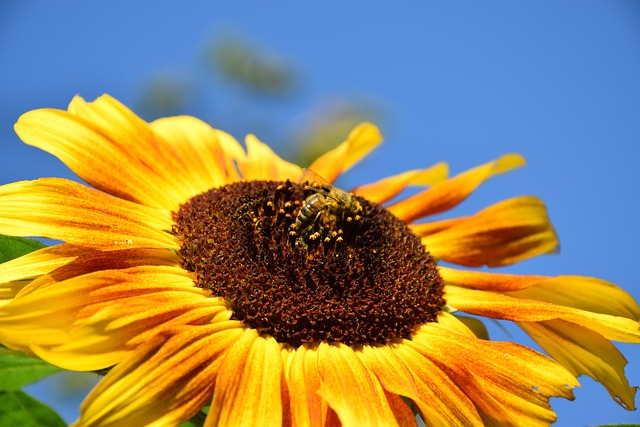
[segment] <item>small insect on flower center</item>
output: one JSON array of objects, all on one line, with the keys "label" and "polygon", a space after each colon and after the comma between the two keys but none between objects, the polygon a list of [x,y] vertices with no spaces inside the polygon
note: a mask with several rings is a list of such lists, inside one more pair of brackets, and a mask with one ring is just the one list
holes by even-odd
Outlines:
[{"label": "small insect on flower center", "polygon": [[349,345],[369,343],[387,343],[396,338],[408,338],[419,324],[435,321],[444,303],[443,284],[432,258],[408,227],[381,206],[334,187],[263,181],[245,181],[231,184],[197,195],[184,204],[174,216],[174,233],[183,242],[180,251],[183,268],[195,274],[197,286],[211,290],[213,295],[223,297],[231,303],[235,318],[283,343],[296,347],[305,342],[336,341]]}]

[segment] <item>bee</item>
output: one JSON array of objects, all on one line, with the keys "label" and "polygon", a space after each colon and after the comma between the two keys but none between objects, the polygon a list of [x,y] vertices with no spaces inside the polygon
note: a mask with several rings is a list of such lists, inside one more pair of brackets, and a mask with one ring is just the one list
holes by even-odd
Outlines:
[{"label": "bee", "polygon": [[305,169],[300,182],[308,182],[304,189],[314,192],[304,200],[293,225],[297,237],[296,244],[307,247],[306,240],[318,238],[321,234],[315,230],[318,226],[322,229],[330,229],[343,220],[350,221],[357,218],[363,208],[353,194],[333,186],[328,182],[310,169]]}]

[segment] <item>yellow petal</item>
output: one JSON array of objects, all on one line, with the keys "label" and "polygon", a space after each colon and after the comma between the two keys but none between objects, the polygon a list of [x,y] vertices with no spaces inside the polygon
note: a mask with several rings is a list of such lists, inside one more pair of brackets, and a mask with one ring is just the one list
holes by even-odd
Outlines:
[{"label": "yellow petal", "polygon": [[471,290],[454,286],[446,286],[446,298],[449,305],[468,313],[488,317],[519,322],[538,322],[557,319],[563,319],[596,331],[608,339],[623,342],[640,343],[640,323],[628,318],[590,312],[573,308],[539,301],[522,299],[491,292]]},{"label": "yellow petal", "polygon": [[230,182],[236,182],[241,180],[241,176],[239,170],[239,165],[244,164],[247,156],[242,147],[231,135],[223,131],[216,129],[215,132],[221,147],[225,155],[225,163],[227,176]]},{"label": "yellow petal", "polygon": [[0,341],[4,344],[13,347],[28,348],[32,345],[59,345],[68,341],[68,333],[75,321],[78,311],[84,307],[84,298],[92,292],[106,286],[119,283],[123,276],[115,274],[112,276],[96,275],[72,279],[61,283],[44,291],[31,293],[22,298],[17,298],[0,308]]},{"label": "yellow petal", "polygon": [[600,335],[581,326],[562,320],[554,320],[540,323],[523,323],[519,324],[550,356],[568,369],[574,376],[587,375],[606,387],[613,399],[627,410],[635,410],[635,402],[636,387],[630,387],[624,371],[627,361],[614,345]]},{"label": "yellow petal", "polygon": [[179,116],[155,120],[149,125],[166,152],[171,154],[172,158],[177,164],[173,172],[173,177],[184,189],[186,195],[192,196],[206,191],[212,188],[222,186],[234,179],[235,170],[228,171],[227,155],[220,142],[219,138],[220,133],[198,119],[188,116]]},{"label": "yellow petal", "polygon": [[[68,332],[74,322],[76,313],[82,305],[82,293],[76,291],[75,284],[71,282],[66,286],[61,286],[54,288],[47,292],[35,293],[27,297],[13,300],[9,303],[0,307],[0,342],[7,347],[30,351],[30,345],[58,345],[68,341]],[[83,280],[81,292],[99,288],[109,279],[98,277],[90,277]]]},{"label": "yellow petal", "polygon": [[6,304],[23,290],[25,286],[29,284],[30,280],[52,271],[74,260],[86,250],[70,245],[55,245],[57,246],[43,248],[20,257],[0,264],[0,295],[0,306]]},{"label": "yellow petal", "polygon": [[358,162],[382,142],[382,137],[377,127],[371,123],[362,123],[355,127],[350,133],[347,139],[337,147],[329,151],[321,156],[308,167],[329,182],[333,182],[337,177]]},{"label": "yellow petal", "polygon": [[0,340],[21,348],[27,347],[44,359],[63,368],[77,370],[95,370],[111,366],[119,361],[128,353],[168,326],[211,322],[212,318],[227,310],[222,300],[206,297],[208,292],[193,286],[191,279],[181,274],[179,267],[164,267],[147,266],[124,270],[93,273],[59,282],[52,286],[22,295],[0,309]]},{"label": "yellow petal", "polygon": [[10,281],[31,279],[50,272],[76,259],[80,256],[88,252],[89,250],[76,246],[63,244],[43,248],[6,262],[0,264],[0,280],[6,281]]},{"label": "yellow petal", "polygon": [[281,393],[281,384],[283,363],[278,343],[271,337],[259,337],[255,330],[248,330],[241,339],[229,349],[220,367],[220,372],[216,380],[213,400],[205,426],[223,425],[228,426],[258,426],[281,425],[283,416]]},{"label": "yellow petal", "polygon": [[554,251],[559,244],[554,230],[549,221],[546,209],[542,201],[535,197],[519,197],[503,201],[483,210],[472,216],[421,224],[411,225],[412,230],[419,236],[423,236],[422,241],[433,256],[445,261],[467,266],[501,266],[518,262],[542,254]]},{"label": "yellow petal", "polygon": [[180,246],[173,236],[166,231],[171,230],[172,222],[169,213],[117,198],[68,180],[53,178],[46,178],[33,181],[23,181],[0,186],[0,233],[15,236],[40,236],[85,246],[106,249],[153,247],[178,249]]},{"label": "yellow petal", "polygon": [[193,416],[211,399],[216,375],[225,352],[242,334],[242,329],[238,329],[234,324],[230,326],[221,323],[216,325],[183,327],[170,331],[165,335],[157,335],[130,357],[113,368],[89,395],[82,404],[80,417],[73,427],[90,426],[154,426],[177,425]]},{"label": "yellow petal", "polygon": [[298,181],[302,175],[302,170],[299,166],[284,160],[272,151],[270,147],[260,141],[253,135],[248,135],[246,139],[247,151],[247,155],[246,162],[240,165],[242,175],[244,180],[262,180],[285,181],[288,179],[294,182]]},{"label": "yellow petal", "polygon": [[465,199],[482,183],[491,177],[508,171],[524,164],[524,159],[518,154],[507,154],[499,159],[469,170],[445,181],[438,183],[432,187],[418,194],[393,204],[388,208],[390,212],[407,223],[423,217],[445,211],[457,205]]},{"label": "yellow petal", "polygon": [[598,313],[625,317],[635,320],[640,320],[640,308],[632,296],[618,286],[601,279],[579,276],[558,276],[542,281],[534,286],[509,294],[521,298],[538,300]]},{"label": "yellow petal", "polygon": [[339,343],[333,344],[321,343],[317,350],[318,364],[322,379],[322,383],[319,393],[322,397],[337,414],[343,425],[350,425],[389,426],[398,425],[397,419],[386,398],[382,387],[377,379],[362,363],[350,347]]},{"label": "yellow petal", "polygon": [[427,169],[407,171],[396,175],[385,178],[376,182],[358,187],[351,191],[355,194],[365,198],[370,201],[378,203],[383,203],[401,193],[408,185],[419,185],[430,186],[447,179],[448,173],[448,165],[445,163],[439,163]]}]

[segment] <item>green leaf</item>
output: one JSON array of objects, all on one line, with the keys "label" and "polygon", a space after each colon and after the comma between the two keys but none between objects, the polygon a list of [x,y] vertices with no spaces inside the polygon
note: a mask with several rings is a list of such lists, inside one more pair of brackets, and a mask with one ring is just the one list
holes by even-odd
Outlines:
[{"label": "green leaf", "polygon": [[22,391],[18,390],[9,392],[0,392],[0,426],[38,427],[45,426],[50,427],[66,427],[67,425],[61,417],[50,408]]},{"label": "green leaf", "polygon": [[485,340],[489,340],[489,335],[488,331],[486,327],[482,321],[478,319],[466,316],[455,314],[456,318],[466,325],[478,338]]},{"label": "green leaf", "polygon": [[[19,389],[26,385],[33,383],[43,378],[62,371],[62,369],[56,367],[38,358],[29,356],[21,352],[14,351],[4,348],[0,348],[0,377],[3,381],[0,381],[0,391],[11,391]],[[1,423],[0,425],[6,425]]]},{"label": "green leaf", "polygon": [[0,263],[3,263],[47,246],[39,242],[32,239],[0,235]]}]

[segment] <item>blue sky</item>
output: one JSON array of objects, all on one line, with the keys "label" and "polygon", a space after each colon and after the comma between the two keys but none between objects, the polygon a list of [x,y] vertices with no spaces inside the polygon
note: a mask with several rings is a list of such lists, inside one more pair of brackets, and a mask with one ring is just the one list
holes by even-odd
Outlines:
[{"label": "blue sky", "polygon": [[[493,179],[457,211],[466,214],[501,199],[521,194],[536,194],[545,200],[562,244],[561,254],[538,258],[507,269],[510,273],[573,274],[601,277],[620,285],[640,300],[636,266],[640,239],[637,166],[640,159],[640,6],[636,1],[419,2],[396,8],[387,3],[326,1],[316,5],[280,1],[264,2],[157,1],[63,2],[3,0],[0,11],[0,184],[43,176],[73,176],[52,156],[21,144],[11,128],[20,114],[31,109],[45,107],[64,108],[75,93],[90,99],[106,92],[135,107],[143,85],[160,72],[203,81],[199,57],[209,39],[230,30],[244,35],[266,49],[291,59],[304,79],[298,94],[283,107],[271,108],[265,118],[275,127],[289,130],[303,127],[311,107],[328,99],[347,96],[371,100],[385,111],[381,125],[386,143],[345,178],[354,185],[400,171],[448,160],[453,174],[509,152],[519,152],[529,160],[526,168]],[[582,377],[583,388],[576,391],[577,402],[554,401],[562,426],[640,421],[640,414],[624,412],[594,383]],[[242,115],[241,107],[225,104],[230,92],[221,86],[204,92],[181,112],[200,116],[215,126],[231,115]],[[621,346],[630,363],[627,372],[632,384],[640,385],[640,346]],[[265,140],[277,146],[283,141]]]}]

